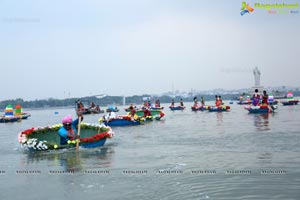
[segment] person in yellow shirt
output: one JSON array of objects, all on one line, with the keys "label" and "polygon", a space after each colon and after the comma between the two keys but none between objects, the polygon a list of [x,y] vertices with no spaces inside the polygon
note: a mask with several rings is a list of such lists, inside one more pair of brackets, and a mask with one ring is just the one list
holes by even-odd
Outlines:
[{"label": "person in yellow shirt", "polygon": [[131,117],[131,120],[133,121],[137,121],[141,118],[136,114],[136,110],[132,109],[128,114],[129,117]]}]

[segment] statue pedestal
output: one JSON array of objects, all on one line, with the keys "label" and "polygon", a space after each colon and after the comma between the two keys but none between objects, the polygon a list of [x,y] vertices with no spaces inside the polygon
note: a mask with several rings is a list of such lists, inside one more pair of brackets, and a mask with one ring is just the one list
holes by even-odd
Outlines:
[{"label": "statue pedestal", "polygon": [[255,89],[258,89],[258,91],[261,95],[263,92],[263,90],[265,90],[264,86],[253,86],[251,89],[250,95],[251,93],[252,95],[255,91]]}]

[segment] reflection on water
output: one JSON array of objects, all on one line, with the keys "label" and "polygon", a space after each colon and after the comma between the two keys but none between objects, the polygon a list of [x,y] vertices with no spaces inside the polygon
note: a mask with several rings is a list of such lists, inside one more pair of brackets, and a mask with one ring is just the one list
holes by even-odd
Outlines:
[{"label": "reflection on water", "polygon": [[218,112],[216,113],[217,117],[217,125],[222,125],[223,121],[223,113],[222,112]]},{"label": "reflection on water", "polygon": [[32,165],[35,163],[43,162],[47,162],[49,168],[45,170],[58,170],[68,172],[79,172],[93,168],[106,168],[111,167],[112,159],[114,151],[112,146],[107,146],[102,148],[92,149],[79,149],[78,151],[73,149],[71,150],[66,150],[50,152],[26,152],[26,159],[23,163],[27,165]]},{"label": "reflection on water", "polygon": [[262,114],[253,114],[254,118],[254,124],[256,128],[257,131],[266,131],[271,130],[269,126],[269,113],[266,113]]}]

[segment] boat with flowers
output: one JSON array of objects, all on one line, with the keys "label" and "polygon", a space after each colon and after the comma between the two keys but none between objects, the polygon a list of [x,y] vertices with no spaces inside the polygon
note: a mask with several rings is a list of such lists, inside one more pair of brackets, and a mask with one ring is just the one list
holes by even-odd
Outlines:
[{"label": "boat with flowers", "polygon": [[[22,147],[29,150],[38,151],[53,150],[62,149],[75,148],[77,141],[75,140],[69,140],[67,144],[63,145],[60,144],[60,137],[58,131],[62,126],[62,124],[56,124],[58,125],[49,126],[45,127],[33,128],[25,130],[19,133],[18,140]],[[103,146],[105,143],[107,138],[113,137],[113,133],[110,127],[107,126],[90,124],[82,122],[80,125],[81,132],[80,133],[79,146],[85,148],[93,148]]]},{"label": "boat with flowers", "polygon": [[[152,109],[148,110],[151,112],[151,116],[155,116],[153,117],[164,115],[162,110],[150,110]],[[138,109],[140,110],[136,110],[136,114],[140,117],[143,117],[144,115],[144,110],[142,109]]]},{"label": "boat with flowers", "polygon": [[174,111],[177,110],[183,110],[187,107],[183,106],[169,106],[170,110]]},{"label": "boat with flowers", "polygon": [[223,105],[221,106],[216,107],[218,106],[212,106],[207,110],[210,112],[226,112],[230,110],[230,106]]},{"label": "boat with flowers", "polygon": [[191,107],[192,111],[201,111],[208,110],[212,107],[210,106],[193,106]]},{"label": "boat with flowers", "polygon": [[249,111],[249,113],[254,114],[258,114],[269,113],[274,112],[277,108],[277,106],[273,105],[275,106],[270,106],[270,107],[267,105],[253,106],[255,105],[248,105],[244,107],[245,109]]},{"label": "boat with flowers", "polygon": [[99,122],[102,123],[107,126],[126,126],[135,125],[139,125],[141,124],[139,120],[132,120],[130,116],[117,116],[117,117],[109,119],[110,120],[105,120],[102,118],[99,119]]}]

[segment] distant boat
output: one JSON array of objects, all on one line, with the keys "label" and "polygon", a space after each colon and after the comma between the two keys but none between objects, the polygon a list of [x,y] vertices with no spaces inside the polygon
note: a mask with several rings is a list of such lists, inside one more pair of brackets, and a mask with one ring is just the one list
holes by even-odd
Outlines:
[{"label": "distant boat", "polygon": [[201,106],[197,107],[193,106],[191,107],[192,111],[200,111],[209,110],[211,106]]},{"label": "distant boat", "polygon": [[282,101],[281,103],[285,106],[293,105],[297,105],[299,102],[299,100],[292,98],[294,97],[292,92],[288,92],[287,97],[287,101]]},{"label": "distant boat", "polygon": [[218,106],[220,107],[215,106],[211,106],[208,110],[210,112],[225,112],[230,110],[230,106],[226,106],[224,105],[222,106]]},{"label": "distant boat", "polygon": [[[249,113],[253,114],[257,114],[268,113],[272,112],[272,110],[269,110],[269,107],[266,105],[262,105],[260,106],[245,106],[245,109],[249,111]],[[273,113],[277,108],[277,106],[273,105],[275,106],[271,106],[271,107],[273,110]]]},{"label": "distant boat", "polygon": [[106,112],[117,112],[120,110],[118,108],[113,106],[109,106],[106,110]]},{"label": "distant boat", "polygon": [[169,106],[170,110],[174,111],[177,110],[183,110],[187,107],[183,106]]},{"label": "distant boat", "polygon": [[21,119],[23,118],[19,115],[20,116],[15,116],[14,114],[14,110],[12,106],[10,104],[5,108],[5,112],[4,116],[0,116],[0,123],[4,123],[15,122],[23,120]]},{"label": "distant boat", "polygon": [[297,105],[299,102],[299,100],[290,100],[286,101],[282,101],[281,103],[285,106],[293,105]]},{"label": "distant boat", "polygon": [[135,125],[139,125],[141,124],[140,121],[132,120],[131,121],[131,117],[125,116],[119,116],[116,118],[110,119],[107,121],[103,121],[103,123],[107,126],[126,126]]},{"label": "distant boat", "polygon": [[0,116],[0,123],[4,123],[17,122],[22,120],[22,118],[20,117],[14,116],[12,117]]}]

